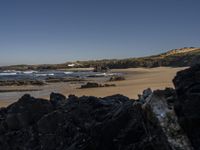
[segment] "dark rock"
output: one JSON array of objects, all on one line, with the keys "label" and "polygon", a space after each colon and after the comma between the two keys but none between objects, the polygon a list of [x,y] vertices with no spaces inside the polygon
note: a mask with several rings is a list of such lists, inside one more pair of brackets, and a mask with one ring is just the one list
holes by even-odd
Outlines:
[{"label": "dark rock", "polygon": [[86,84],[82,85],[81,84],[81,88],[92,88],[101,87],[101,85],[97,83],[91,82],[87,82]]},{"label": "dark rock", "polygon": [[188,69],[178,72],[176,76],[173,81],[175,86],[178,99],[175,103],[175,110],[178,117],[179,122],[182,127],[187,134],[195,150],[200,150],[200,100],[200,81],[199,79],[200,65],[196,65]]},{"label": "dark rock", "polygon": [[3,108],[0,108],[0,120],[4,119],[6,114],[7,114],[7,109],[5,107],[1,107]]},{"label": "dark rock", "polygon": [[[16,119],[20,124],[18,127],[15,123],[14,130],[9,130],[6,132],[0,134],[0,149],[8,150],[17,149],[21,150],[25,149],[29,150],[56,150],[110,150],[114,149],[133,150],[172,150],[160,126],[156,120],[153,122],[147,117],[147,113],[142,108],[140,104],[138,104],[126,97],[121,95],[116,95],[103,98],[89,97],[84,96],[79,98],[71,95],[65,104],[53,111],[51,104],[47,101],[33,98],[28,95],[25,95],[16,103],[8,107],[8,115],[14,115],[14,119],[11,122]],[[30,112],[29,120],[25,120],[26,126],[21,127],[23,124],[16,114],[20,113],[24,116],[23,112]],[[40,109],[32,109],[38,107]]]},{"label": "dark rock", "polygon": [[110,77],[109,81],[120,81],[125,80],[125,77],[123,76],[119,76],[115,75],[115,76]]},{"label": "dark rock", "polygon": [[[44,148],[45,149],[73,149],[86,150],[90,149],[101,150],[120,149],[138,149],[136,150],[145,149],[157,149],[156,147],[159,147],[158,149],[170,149],[165,137],[163,134],[161,129],[158,124],[151,125],[141,107],[141,105],[134,105],[134,103],[125,97],[121,96],[117,99],[117,95],[113,97],[108,97],[103,99],[99,99],[94,97],[81,97],[78,101],[74,101],[65,105],[63,108],[54,112],[44,116],[38,123],[38,127],[40,135],[40,141]],[[159,148],[162,144],[162,148]],[[155,127],[157,128],[155,131]]]},{"label": "dark rock", "polygon": [[104,65],[97,65],[95,66],[93,71],[96,72],[107,72],[109,69],[109,67]]},{"label": "dark rock", "polygon": [[152,94],[152,90],[149,88],[143,91],[143,97],[146,98],[150,95]]},{"label": "dark rock", "polygon": [[53,106],[57,107],[60,106],[66,102],[66,97],[64,95],[57,93],[53,93],[53,91],[50,95],[50,102],[51,102]]},{"label": "dark rock", "polygon": [[6,128],[7,126],[5,122],[6,117],[7,113],[7,109],[5,108],[0,108],[0,134],[6,132]]},{"label": "dark rock", "polygon": [[31,85],[38,85],[39,86],[46,85],[46,83],[42,80],[31,80],[25,79],[27,80],[21,79],[23,80],[0,80],[0,86],[11,86],[16,85],[16,86]]},{"label": "dark rock", "polygon": [[138,101],[143,104],[146,103],[148,97],[151,96],[152,92],[153,91],[149,88],[148,88],[144,90],[141,96],[141,94],[138,95],[139,100],[138,98]]},{"label": "dark rock", "polygon": [[32,97],[29,95],[24,95],[23,97],[16,102],[7,107],[7,115],[5,120],[10,130],[23,128],[35,123],[45,114],[49,113],[49,112],[53,111],[53,107],[49,101],[42,99],[36,99]]},{"label": "dark rock", "polygon": [[101,84],[93,82],[87,82],[86,84],[82,85],[81,85],[80,89],[89,88],[93,88],[106,87],[112,87],[117,85],[113,84]]},{"label": "dark rock", "polygon": [[177,116],[175,114],[173,107],[173,106],[175,106],[168,102],[168,99],[171,99],[174,95],[174,90],[170,88],[166,88],[165,90],[159,90],[153,91],[150,95],[145,98],[146,92],[144,90],[144,97],[143,95],[140,97],[143,97],[145,102],[142,107],[146,111],[147,117],[147,118],[153,122],[156,121],[158,121],[163,131],[167,137],[167,139],[173,149],[178,150],[193,150],[193,149],[189,140],[185,133],[182,130],[177,120]]},{"label": "dark rock", "polygon": [[61,77],[63,78],[59,77],[47,77],[45,80],[45,82],[49,83],[64,82],[79,82],[77,83],[84,81],[86,80],[78,77],[68,78],[70,77]]},{"label": "dark rock", "polygon": [[115,87],[117,85],[113,84],[104,84],[103,87]]}]

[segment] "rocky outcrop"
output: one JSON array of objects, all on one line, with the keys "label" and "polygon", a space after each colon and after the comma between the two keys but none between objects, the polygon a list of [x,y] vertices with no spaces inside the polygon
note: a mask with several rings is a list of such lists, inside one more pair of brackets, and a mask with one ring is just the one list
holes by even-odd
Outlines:
[{"label": "rocky outcrop", "polygon": [[[146,113],[142,108],[142,105],[136,102],[129,100],[129,98],[119,95],[102,98],[90,97],[77,97],[72,95],[66,100],[64,96],[53,93],[51,95],[51,102],[41,99],[36,99],[26,95],[17,102],[0,111],[1,121],[1,125],[4,129],[0,135],[0,149],[8,150],[15,149],[23,150],[21,149],[54,150],[101,150],[120,149],[127,150],[131,149],[140,150],[171,150],[170,146],[165,135],[157,121],[149,120]],[[54,102],[60,101],[66,101],[56,108],[54,106]]]},{"label": "rocky outcrop", "polygon": [[178,122],[177,117],[175,114],[174,109],[174,102],[176,99],[175,91],[173,89],[167,88],[164,90],[157,90],[153,92],[150,89],[144,90],[143,95],[141,95],[139,100],[143,103],[143,107],[144,111],[148,114],[148,119],[151,120],[158,120],[159,124],[167,138],[167,140],[170,144],[173,150],[191,150],[193,149],[189,140],[185,133],[183,131]]},{"label": "rocky outcrop", "polygon": [[200,65],[197,65],[182,71],[178,72],[177,75],[173,81],[175,86],[178,99],[177,100],[175,104],[175,110],[178,117],[179,122],[182,127],[187,134],[192,144],[195,149],[200,150]]}]

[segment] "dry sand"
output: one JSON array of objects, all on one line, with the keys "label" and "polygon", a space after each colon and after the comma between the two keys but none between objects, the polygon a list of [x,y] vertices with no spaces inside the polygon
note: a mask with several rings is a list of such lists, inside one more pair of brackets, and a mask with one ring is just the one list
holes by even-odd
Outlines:
[{"label": "dry sand", "polygon": [[[50,93],[53,92],[58,92],[63,94],[67,96],[70,94],[73,94],[78,96],[82,96],[84,95],[89,96],[93,96],[102,97],[111,95],[116,94],[122,94],[129,97],[133,99],[137,98],[137,95],[141,93],[144,89],[149,88],[154,89],[152,90],[159,89],[163,89],[167,87],[173,87],[172,79],[173,79],[177,72],[178,71],[185,69],[185,67],[176,68],[166,67],[160,67],[156,68],[152,68],[150,69],[142,68],[118,69],[117,69],[110,71],[113,72],[120,72],[125,74],[125,76],[126,80],[122,81],[109,82],[109,84],[116,84],[116,87],[91,88],[89,89],[78,89],[76,88],[80,87],[80,83],[76,84],[64,83],[54,83],[46,86],[40,87],[27,86],[21,87],[0,87],[0,89],[4,88],[9,89],[21,88],[26,89],[33,89],[42,88],[42,91],[23,92],[1,93],[0,94],[0,107],[2,106],[6,106],[19,99],[23,94],[28,93],[36,97],[49,98]],[[97,82],[103,82],[101,80]]]},{"label": "dry sand", "polygon": [[122,94],[131,98],[135,99],[140,92],[141,94],[143,90],[147,88],[150,88],[154,90],[159,89],[164,89],[167,87],[174,87],[172,81],[172,80],[175,76],[178,70],[179,71],[184,69],[186,68],[175,68],[163,67],[159,67],[157,68],[147,69],[143,68],[139,68],[121,69],[112,70],[112,72],[120,72],[125,73],[126,80],[122,81],[110,82],[116,84],[116,87],[99,88],[89,89],[85,89],[77,90],[72,94],[75,94],[79,96],[84,95],[89,95],[101,97],[116,94]]}]

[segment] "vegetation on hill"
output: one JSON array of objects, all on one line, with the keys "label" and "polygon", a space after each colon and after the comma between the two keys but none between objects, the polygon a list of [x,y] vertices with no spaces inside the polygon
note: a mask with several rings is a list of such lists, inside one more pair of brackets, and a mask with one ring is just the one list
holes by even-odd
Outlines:
[{"label": "vegetation on hill", "polygon": [[197,48],[191,47],[189,48],[184,48],[171,50],[165,53],[164,53],[157,55],[145,57],[137,58],[132,58],[117,60],[119,59],[105,60],[90,61],[86,61],[78,62],[83,65],[82,66],[86,67],[95,66],[99,65],[108,67],[112,69],[115,68],[122,68],[141,67],[147,67],[149,68],[163,66],[179,67],[186,66],[190,66],[196,64],[200,59],[200,48]]},{"label": "vegetation on hill", "polygon": [[101,66],[110,68],[110,69],[138,67],[145,67],[149,68],[163,66],[177,67],[190,66],[198,63],[200,59],[200,48],[190,47],[185,47],[183,48],[170,50],[168,52],[157,55],[145,57],[136,58],[118,59],[109,59],[99,60],[83,61],[69,62],[61,64],[57,64],[31,65],[18,65],[12,66],[0,67],[0,69],[5,70],[9,69],[10,70],[34,70],[55,69],[63,69],[72,68],[69,64],[74,64],[73,68],[84,68]]}]

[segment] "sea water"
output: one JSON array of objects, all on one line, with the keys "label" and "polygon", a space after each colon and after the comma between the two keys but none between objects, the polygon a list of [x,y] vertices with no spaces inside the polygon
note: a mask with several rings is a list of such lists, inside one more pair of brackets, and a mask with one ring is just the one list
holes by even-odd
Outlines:
[{"label": "sea water", "polygon": [[103,73],[88,71],[77,71],[73,72],[69,71],[49,70],[45,71],[35,71],[31,70],[23,71],[8,70],[4,71],[0,71],[0,80],[20,80],[33,79],[44,80],[50,77],[58,78],[69,77],[85,78],[90,77],[101,77],[115,75],[112,73]]}]

